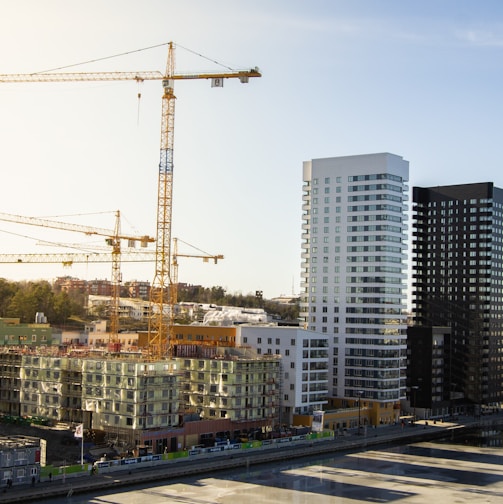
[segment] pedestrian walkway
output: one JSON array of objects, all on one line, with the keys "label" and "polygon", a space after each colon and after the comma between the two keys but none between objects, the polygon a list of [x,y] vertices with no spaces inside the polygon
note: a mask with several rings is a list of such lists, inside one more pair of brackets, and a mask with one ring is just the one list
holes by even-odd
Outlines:
[{"label": "pedestrian walkway", "polygon": [[444,437],[455,430],[464,429],[503,426],[503,415],[491,415],[477,419],[470,417],[460,417],[452,421],[439,421],[435,422],[422,420],[403,426],[399,424],[374,428],[363,428],[360,433],[354,432],[326,440],[298,442],[288,447],[284,445],[272,445],[258,449],[206,454],[204,458],[180,459],[168,462],[170,472],[166,472],[166,464],[156,468],[128,468],[105,474],[98,474],[37,482],[33,485],[15,485],[1,490],[0,503],[29,502],[40,501],[54,497],[62,497],[102,488],[117,487],[173,478],[269,462],[280,459],[302,457],[307,455],[322,454],[345,450],[360,449],[385,443],[403,443]]}]

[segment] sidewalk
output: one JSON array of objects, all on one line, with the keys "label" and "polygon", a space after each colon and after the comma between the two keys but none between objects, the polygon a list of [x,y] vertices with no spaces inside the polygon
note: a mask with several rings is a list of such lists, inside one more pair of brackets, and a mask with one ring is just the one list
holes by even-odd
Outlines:
[{"label": "sidewalk", "polygon": [[281,460],[316,454],[325,454],[340,451],[363,448],[384,443],[411,442],[445,437],[450,432],[460,429],[480,428],[486,426],[503,427],[503,415],[491,415],[477,419],[470,417],[461,417],[453,421],[436,422],[419,420],[413,425],[397,425],[363,429],[360,435],[355,432],[328,440],[321,440],[310,442],[299,442],[292,446],[272,445],[251,451],[245,450],[201,458],[174,460],[157,468],[132,468],[109,473],[82,476],[37,483],[33,486],[29,485],[14,486],[0,491],[0,503],[6,503],[38,501],[54,497],[63,497],[98,489],[145,483],[213,471],[222,470]]}]

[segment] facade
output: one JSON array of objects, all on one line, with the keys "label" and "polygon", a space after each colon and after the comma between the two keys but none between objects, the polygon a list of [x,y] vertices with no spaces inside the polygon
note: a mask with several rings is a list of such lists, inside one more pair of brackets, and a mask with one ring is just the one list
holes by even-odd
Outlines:
[{"label": "facade", "polygon": [[[149,312],[149,302],[141,299],[124,298],[120,297],[119,300],[119,316],[130,318],[137,320],[147,320]],[[90,294],[88,297],[88,307],[89,313],[96,313],[101,311],[105,313],[109,311],[111,302],[111,297],[106,295],[96,295]]]},{"label": "facade", "polygon": [[150,283],[146,281],[133,280],[125,283],[124,288],[128,294],[132,298],[137,298],[145,300],[149,300],[150,290]]},{"label": "facade", "polygon": [[[37,352],[23,354],[18,368],[19,374],[19,415],[27,417],[38,416],[55,421],[82,422],[82,360],[77,357],[63,357]],[[0,361],[2,362],[14,354],[0,354]]]},{"label": "facade", "polygon": [[[177,358],[154,360],[129,353],[117,353],[113,355],[88,349],[73,349],[70,354],[59,355],[57,348],[45,352],[4,349],[0,354],[0,413],[29,418],[41,417],[49,422],[83,423],[85,428],[104,432],[110,441],[130,450],[140,445],[149,445],[161,451],[167,448],[177,450],[186,431],[184,427],[185,422],[219,421],[227,426],[226,430],[257,428],[272,429],[278,422],[280,359],[275,355],[260,356],[248,349],[199,345],[180,345],[176,350]],[[203,427],[211,433],[210,423]]]},{"label": "facade", "polygon": [[281,410],[281,419],[279,423],[291,425],[295,414],[307,414],[317,410],[321,410],[327,404],[328,384],[328,336],[317,332],[291,327],[282,327],[270,325],[261,326],[253,325],[242,325],[238,327],[237,344],[254,348],[258,355],[274,355],[282,358],[280,362],[281,367],[278,386],[279,390],[279,406]]},{"label": "facade", "polygon": [[[193,411],[202,419],[229,419],[237,422],[260,421],[272,427],[278,423],[279,413],[279,391],[280,361],[279,356],[271,355],[260,356],[242,349],[228,349],[224,351],[214,348],[212,357],[178,357],[176,361],[185,379],[182,388],[182,401],[185,411]],[[192,353],[194,349],[187,349]]]},{"label": "facade", "polygon": [[451,357],[451,332],[449,327],[416,326],[409,326],[407,330],[407,374],[408,412],[411,413],[415,409],[421,412],[421,418],[442,418],[457,412],[458,403],[461,394],[456,389],[452,378]]},{"label": "facade", "polygon": [[466,401],[474,407],[475,411],[484,405],[492,405],[503,401],[503,246],[503,190],[490,183],[478,183],[425,188],[417,187],[413,188],[413,321],[416,326],[445,326],[451,328],[452,348],[452,388],[463,393]]},{"label": "facade", "polygon": [[151,362],[135,359],[105,359],[97,357],[82,359],[82,407],[85,425],[122,437],[130,437],[134,439],[134,432],[143,429],[171,428],[179,424],[180,407],[178,390],[180,377],[176,372],[176,363],[167,360]]},{"label": "facade", "polygon": [[[173,326],[174,350],[176,356],[180,352],[182,356],[186,356],[189,348],[204,347],[236,347],[236,336],[237,330],[236,326],[208,326],[199,324],[189,325],[175,325]],[[138,332],[137,344],[139,348],[147,349],[148,344],[148,332]]]},{"label": "facade", "polygon": [[20,319],[16,318],[0,318],[0,346],[18,345],[35,346],[44,346],[52,344],[52,330],[49,324],[45,323],[34,323],[26,324],[20,323]]},{"label": "facade", "polygon": [[8,415],[19,416],[21,415],[20,409],[21,405],[20,396],[22,354],[17,352],[9,352],[5,350],[0,352],[0,412]]},{"label": "facade", "polygon": [[26,484],[38,481],[40,473],[41,458],[45,458],[45,454],[41,453],[45,450],[45,444],[43,447],[40,439],[27,436],[0,436],[0,483],[5,488],[10,480],[12,485]]},{"label": "facade", "polygon": [[329,362],[329,396],[347,399],[358,397],[381,404],[385,408],[395,408],[405,393],[406,337],[405,307],[407,204],[408,162],[399,156],[387,153],[320,159],[303,162],[303,201],[301,295],[301,316],[307,329],[321,333],[328,338],[330,351]]}]

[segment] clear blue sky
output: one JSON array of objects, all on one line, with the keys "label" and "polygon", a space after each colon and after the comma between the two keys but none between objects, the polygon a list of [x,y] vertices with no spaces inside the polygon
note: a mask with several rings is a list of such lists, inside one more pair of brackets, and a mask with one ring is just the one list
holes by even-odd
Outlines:
[{"label": "clear blue sky", "polygon": [[[206,285],[220,285],[231,292],[263,290],[266,297],[299,292],[302,162],[314,158],[388,151],[402,156],[410,162],[410,187],[489,181],[503,187],[502,156],[503,2],[496,0],[428,0],[419,2],[403,0],[253,0],[136,0],[0,0],[2,15],[0,19],[0,73],[32,73],[174,41],[177,45],[177,71],[217,70],[211,59],[232,67],[259,66],[264,75],[245,86],[228,80],[223,89],[211,89],[207,81],[177,82],[173,235],[210,253],[226,256],[217,266],[192,259],[180,259],[179,281]],[[0,85],[0,162],[2,177],[0,212],[43,217],[109,228],[114,224],[113,210],[121,209],[123,232],[155,235],[160,128],[161,84],[115,83]],[[71,244],[86,240],[84,236],[0,222],[0,253],[56,252],[60,249],[40,246],[37,239]],[[0,265],[0,277],[13,280],[51,278],[67,274],[88,279],[110,277],[111,266],[75,266],[69,271],[58,265]],[[78,67],[70,70],[165,70],[166,46]],[[123,265],[123,279],[153,280],[153,265]],[[183,47],[207,57],[197,57]]]}]

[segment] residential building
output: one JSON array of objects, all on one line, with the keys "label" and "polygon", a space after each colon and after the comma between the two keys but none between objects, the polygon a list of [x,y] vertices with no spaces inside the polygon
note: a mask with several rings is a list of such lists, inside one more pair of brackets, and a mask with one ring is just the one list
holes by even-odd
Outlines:
[{"label": "residential building", "polygon": [[283,327],[271,325],[242,325],[237,328],[237,344],[243,346],[251,346],[259,355],[268,356],[274,355],[280,357],[279,394],[280,424],[291,425],[295,414],[307,414],[317,410],[321,410],[327,403],[328,385],[328,335],[295,327]]},{"label": "residential building", "polygon": [[483,405],[489,406],[501,403],[503,399],[503,240],[503,190],[494,186],[492,182],[488,182],[413,189],[413,324],[420,326],[445,326],[451,329],[451,386],[454,393],[463,393],[467,404],[471,404],[476,414]]},{"label": "residential building", "polygon": [[[39,416],[54,421],[82,422],[82,360],[78,358],[55,355],[56,348],[51,354],[50,350],[45,354],[41,352],[23,353],[20,364],[17,368],[20,382],[18,398],[19,402],[19,415],[24,417]],[[0,364],[10,359],[13,353],[0,355]]]},{"label": "residential building", "polygon": [[73,292],[77,291],[83,293],[88,293],[88,283],[86,280],[75,278],[68,276],[64,277],[58,277],[54,282],[54,287],[60,287],[61,291],[69,293],[69,292]]},{"label": "residential building", "polygon": [[0,318],[0,346],[18,345],[35,346],[44,346],[52,344],[52,329],[48,323],[21,323],[19,318]]},{"label": "residential building", "polygon": [[97,279],[87,281],[87,287],[89,295],[106,296],[112,296],[112,282],[108,280]]},{"label": "residential building", "polygon": [[40,473],[41,458],[45,459],[45,442],[38,438],[27,436],[0,436],[0,481],[3,486],[26,484],[38,481]]},{"label": "residential building", "polygon": [[180,408],[178,391],[180,379],[176,364],[169,360],[146,362],[142,359],[133,358],[125,359],[116,358],[90,357],[82,360],[82,405],[85,425],[111,433],[116,433],[120,438],[128,435],[134,439],[134,431],[149,429],[171,428],[178,425],[179,421]]},{"label": "residential building", "polygon": [[399,156],[387,153],[318,159],[303,162],[303,201],[301,295],[300,309],[305,328],[328,336],[330,352],[329,364],[329,395],[343,401],[359,397],[382,406],[382,422],[396,421],[400,399],[405,393],[406,339],[405,293],[406,269],[407,187],[409,163]]},{"label": "residential building", "polygon": [[457,412],[458,402],[462,395],[455,389],[455,385],[452,379],[451,357],[451,331],[449,327],[416,326],[407,327],[407,379],[408,401],[407,408],[409,413],[416,411],[419,418],[442,418]]},{"label": "residential building", "polygon": [[[211,348],[200,345],[197,349],[187,346],[187,357],[177,357],[178,368],[182,371],[185,379],[182,388],[181,397],[184,411],[195,411],[201,419],[229,419],[235,421],[266,421],[271,428],[278,423],[279,409],[279,394],[280,358],[276,355],[258,355],[245,349],[233,348]],[[176,353],[182,354],[180,347]]]},{"label": "residential building", "polygon": [[131,298],[139,298],[145,300],[149,300],[150,290],[150,282],[144,281],[132,280],[134,281],[129,281],[124,283],[124,288],[127,292]]},{"label": "residential building", "polygon": [[20,395],[21,377],[22,355],[20,352],[8,352],[6,348],[0,348],[0,412],[8,415],[21,416],[21,406]]},{"label": "residential building", "polygon": [[[137,320],[148,320],[149,309],[149,302],[142,299],[125,298],[121,297],[119,300],[119,317],[125,317]],[[90,294],[88,297],[88,311],[92,314],[100,314],[107,313],[110,309],[111,302],[111,297],[106,295],[96,295]]]},{"label": "residential building", "polygon": [[[234,431],[241,432],[257,429],[271,430],[278,424],[280,360],[276,355],[261,356],[248,349],[202,344],[188,344],[175,347],[176,357],[157,360],[128,352],[111,354],[86,348],[74,348],[68,353],[61,352],[56,348],[46,350],[0,349],[0,413],[26,418],[42,417],[49,422],[83,423],[85,428],[104,432],[108,440],[128,449],[133,449],[139,446],[150,446],[157,454],[167,449],[175,451],[188,442],[197,444],[197,433],[214,436],[219,431],[227,432],[230,438]],[[197,428],[185,426],[192,421],[198,423],[202,432]]]}]

